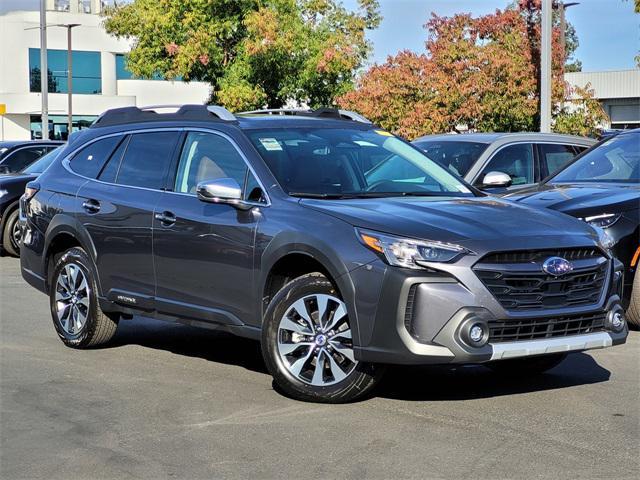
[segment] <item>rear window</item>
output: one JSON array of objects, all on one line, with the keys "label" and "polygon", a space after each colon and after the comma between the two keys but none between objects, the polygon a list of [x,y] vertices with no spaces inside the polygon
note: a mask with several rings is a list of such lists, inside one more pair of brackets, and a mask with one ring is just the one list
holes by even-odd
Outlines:
[{"label": "rear window", "polygon": [[424,151],[428,157],[446,168],[453,173],[459,176],[464,177],[482,154],[489,147],[487,143],[460,141],[432,141],[426,140],[414,142],[414,144]]}]

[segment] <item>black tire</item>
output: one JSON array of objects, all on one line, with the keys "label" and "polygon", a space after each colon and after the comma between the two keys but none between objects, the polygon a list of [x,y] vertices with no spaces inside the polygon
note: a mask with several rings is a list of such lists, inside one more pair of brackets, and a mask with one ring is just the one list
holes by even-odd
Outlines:
[{"label": "black tire", "polygon": [[628,325],[632,328],[636,330],[640,329],[640,274],[636,271],[634,278],[630,299],[630,303],[626,313]]},{"label": "black tire", "polygon": [[500,374],[512,377],[517,377],[537,375],[541,374],[557,366],[567,357],[567,353],[552,354],[514,359],[496,361],[486,364],[487,367]]},{"label": "black tire", "polygon": [[380,378],[383,372],[382,366],[358,362],[353,370],[343,379],[337,383],[326,386],[317,386],[306,383],[295,377],[284,364],[278,350],[278,340],[280,321],[293,303],[309,295],[320,294],[330,295],[341,298],[338,292],[329,280],[322,273],[310,273],[297,278],[286,284],[274,297],[270,303],[265,315],[262,332],[262,352],[268,370],[273,377],[278,390],[292,398],[304,401],[333,404],[350,402],[362,397],[372,390]]},{"label": "black tire", "polygon": [[19,219],[19,209],[14,209],[8,216],[5,222],[2,234],[2,245],[4,250],[10,255],[18,258],[20,254],[20,247],[19,242],[14,238],[13,231],[16,227]]},{"label": "black tire", "polygon": [[[107,314],[101,310],[96,293],[97,287],[92,261],[83,249],[74,247],[64,253],[55,264],[50,280],[50,306],[53,323],[58,335],[65,345],[80,349],[98,346],[107,343],[115,334],[117,327],[119,316],[112,314]],[[69,333],[65,328],[57,313],[56,291],[64,291],[58,287],[58,280],[61,275],[66,275],[62,272],[68,267],[73,268],[79,268],[86,280],[88,287],[88,295],[82,295],[88,299],[88,308],[85,309],[86,319],[83,326],[76,332]]]}]

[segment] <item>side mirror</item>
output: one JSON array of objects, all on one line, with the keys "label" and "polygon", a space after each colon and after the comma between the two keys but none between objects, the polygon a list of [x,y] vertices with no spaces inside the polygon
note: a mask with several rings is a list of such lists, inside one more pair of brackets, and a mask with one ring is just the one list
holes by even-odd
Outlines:
[{"label": "side mirror", "polygon": [[483,187],[507,187],[511,186],[512,182],[511,177],[507,174],[502,172],[496,171],[491,171],[486,174],[483,179],[482,184]]},{"label": "side mirror", "polygon": [[221,178],[214,180],[201,182],[197,184],[196,191],[198,199],[205,202],[212,203],[222,203],[231,205],[241,210],[247,210],[254,206],[242,200],[242,190],[239,184],[233,178]]}]

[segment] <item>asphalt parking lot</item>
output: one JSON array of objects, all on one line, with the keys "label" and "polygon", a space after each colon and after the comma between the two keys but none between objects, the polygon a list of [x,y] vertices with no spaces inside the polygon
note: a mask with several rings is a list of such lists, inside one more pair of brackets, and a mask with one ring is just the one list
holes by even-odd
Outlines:
[{"label": "asphalt parking lot", "polygon": [[47,298],[26,285],[19,274],[19,260],[0,257],[0,477],[6,480],[17,478],[69,479],[74,478],[353,478],[636,478],[640,473],[640,333],[634,332],[625,346],[573,356],[551,372],[534,380],[505,380],[479,366],[452,370],[440,367],[392,369],[374,397],[355,404],[336,406],[306,404],[287,399],[274,390],[255,343],[219,333],[138,318],[122,322],[114,342],[107,348],[79,352],[65,347],[56,337],[49,315]]}]

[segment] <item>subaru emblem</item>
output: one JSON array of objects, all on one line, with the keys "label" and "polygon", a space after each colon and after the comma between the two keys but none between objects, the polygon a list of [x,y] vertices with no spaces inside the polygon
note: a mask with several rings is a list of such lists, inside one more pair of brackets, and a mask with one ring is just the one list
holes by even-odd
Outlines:
[{"label": "subaru emblem", "polygon": [[550,257],[543,262],[542,269],[543,271],[551,275],[556,277],[564,275],[571,272],[573,270],[573,266],[570,262],[563,258],[559,257]]}]

